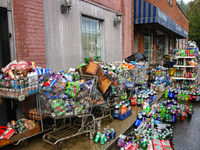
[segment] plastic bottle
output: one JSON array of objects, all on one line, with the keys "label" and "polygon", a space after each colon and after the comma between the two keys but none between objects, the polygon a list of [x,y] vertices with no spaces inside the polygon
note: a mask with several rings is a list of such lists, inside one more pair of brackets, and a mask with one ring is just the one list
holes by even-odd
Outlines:
[{"label": "plastic bottle", "polygon": [[134,124],[135,127],[138,127],[141,123],[143,118],[141,114],[138,114],[137,118]]},{"label": "plastic bottle", "polygon": [[119,114],[119,106],[117,104],[114,109],[114,113]]},{"label": "plastic bottle", "polygon": [[196,96],[196,101],[200,101],[200,92],[199,91],[195,92],[197,93]]},{"label": "plastic bottle", "polygon": [[177,97],[178,93],[176,89],[174,92],[174,100],[177,100]]},{"label": "plastic bottle", "polygon": [[196,94],[193,90],[192,97],[192,102],[196,102]]},{"label": "plastic bottle", "polygon": [[139,94],[137,98],[137,106],[141,106],[141,95]]},{"label": "plastic bottle", "polygon": [[157,96],[155,89],[153,92],[154,96],[154,100],[156,100],[156,96]]},{"label": "plastic bottle", "polygon": [[176,114],[175,110],[173,110],[171,115],[172,119],[172,123],[175,123],[176,121]]},{"label": "plastic bottle", "polygon": [[166,99],[168,98],[168,92],[169,94],[167,87],[164,94]]},{"label": "plastic bottle", "polygon": [[123,116],[126,111],[126,107],[124,103],[123,104],[121,107],[121,113]]},{"label": "plastic bottle", "polygon": [[190,91],[189,94],[188,102],[191,102],[192,100],[192,93]]},{"label": "plastic bottle", "polygon": [[131,106],[135,106],[136,104],[136,95],[135,95],[131,97]]},{"label": "plastic bottle", "polygon": [[177,97],[177,100],[180,101],[181,99],[181,90],[179,89]]},{"label": "plastic bottle", "polygon": [[184,102],[185,100],[185,92],[183,91],[181,95],[181,101]]},{"label": "plastic bottle", "polygon": [[183,111],[181,114],[181,120],[185,120],[185,115],[187,114]]}]

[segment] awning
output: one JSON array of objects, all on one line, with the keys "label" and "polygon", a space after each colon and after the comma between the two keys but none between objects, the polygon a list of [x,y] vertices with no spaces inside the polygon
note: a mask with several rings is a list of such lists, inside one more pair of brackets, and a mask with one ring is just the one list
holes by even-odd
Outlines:
[{"label": "awning", "polygon": [[186,31],[175,22],[163,12],[160,9],[153,5],[149,3],[144,0],[134,0],[134,24],[150,24],[154,26],[163,26],[158,28],[163,28],[163,30],[170,30],[170,32],[174,32],[176,34],[181,38],[187,38],[188,36],[188,32]]}]

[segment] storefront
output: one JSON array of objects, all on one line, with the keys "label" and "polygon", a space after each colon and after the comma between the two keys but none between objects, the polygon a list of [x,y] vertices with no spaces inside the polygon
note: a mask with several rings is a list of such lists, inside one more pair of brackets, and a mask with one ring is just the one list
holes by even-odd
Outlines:
[{"label": "storefront", "polygon": [[[162,11],[161,10],[162,7],[160,8],[144,0],[134,0],[134,34],[137,35],[134,43],[138,45],[134,47],[134,51],[137,52],[144,52],[148,58],[149,61],[152,60],[151,52],[156,49],[159,45],[164,54],[170,54],[171,50],[180,48],[181,49],[185,49],[186,47],[187,40],[188,36],[188,32],[183,28],[176,22]],[[174,8],[170,7],[171,10],[175,9],[179,9],[179,7]],[[176,45],[176,40],[180,41],[179,42],[177,46]],[[175,15],[170,17],[178,16],[177,14],[173,14]],[[154,3],[154,0],[150,2]],[[184,24],[184,22],[181,22],[181,24]],[[185,24],[189,23],[185,22]],[[176,2],[175,5],[177,5]],[[143,49],[144,46],[144,51]]]}]

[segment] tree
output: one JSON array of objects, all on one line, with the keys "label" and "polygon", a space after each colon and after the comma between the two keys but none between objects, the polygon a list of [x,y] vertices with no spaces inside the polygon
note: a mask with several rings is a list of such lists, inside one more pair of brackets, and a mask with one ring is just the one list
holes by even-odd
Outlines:
[{"label": "tree", "polygon": [[181,9],[184,14],[185,14],[186,10],[188,5],[183,2],[185,1],[181,0],[178,0],[177,3]]},{"label": "tree", "polygon": [[199,48],[200,46],[200,0],[195,0],[191,2],[190,1],[189,6],[186,11],[186,16],[188,17],[189,21],[189,40],[194,41],[195,41]]}]

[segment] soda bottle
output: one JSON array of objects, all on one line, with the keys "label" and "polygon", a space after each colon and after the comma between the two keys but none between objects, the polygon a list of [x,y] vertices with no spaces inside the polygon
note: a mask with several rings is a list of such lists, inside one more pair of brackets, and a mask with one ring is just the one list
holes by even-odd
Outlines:
[{"label": "soda bottle", "polygon": [[136,102],[136,95],[135,95],[131,97],[131,106],[135,106]]},{"label": "soda bottle", "polygon": [[123,116],[126,111],[126,107],[124,103],[123,104],[121,107],[121,113]]},{"label": "soda bottle", "polygon": [[193,110],[190,108],[189,107],[188,113],[188,117],[191,118],[193,113]]},{"label": "soda bottle", "polygon": [[154,95],[152,90],[150,94],[151,100],[152,103],[154,100]]},{"label": "soda bottle", "polygon": [[190,91],[189,94],[188,102],[191,102],[192,100],[192,93]]},{"label": "soda bottle", "polygon": [[181,120],[185,120],[186,113],[183,111],[181,114]]},{"label": "soda bottle", "polygon": [[154,96],[154,100],[156,100],[156,94],[157,96],[155,89],[153,92]]},{"label": "soda bottle", "polygon": [[180,101],[181,99],[181,90],[178,91],[177,100]]},{"label": "soda bottle", "polygon": [[137,118],[134,124],[135,127],[138,127],[141,123],[143,118],[141,114],[138,114]]},{"label": "soda bottle", "polygon": [[200,101],[200,92],[198,90],[196,96],[196,101]]},{"label": "soda bottle", "polygon": [[137,98],[137,106],[141,106],[141,95],[139,94]]},{"label": "soda bottle", "polygon": [[174,92],[174,100],[177,100],[177,95],[178,93],[176,89]]},{"label": "soda bottle", "polygon": [[172,99],[173,97],[173,91],[172,87],[169,91],[169,99]]},{"label": "soda bottle", "polygon": [[166,88],[165,93],[164,92],[165,95],[166,100],[168,97],[168,89]]},{"label": "soda bottle", "polygon": [[184,102],[185,100],[185,92],[183,91],[181,95],[181,101]]},{"label": "soda bottle", "polygon": [[176,114],[175,110],[173,110],[171,115],[172,119],[172,123],[175,123],[176,121]]},{"label": "soda bottle", "polygon": [[195,91],[193,91],[192,96],[192,102],[196,102],[196,95]]}]

